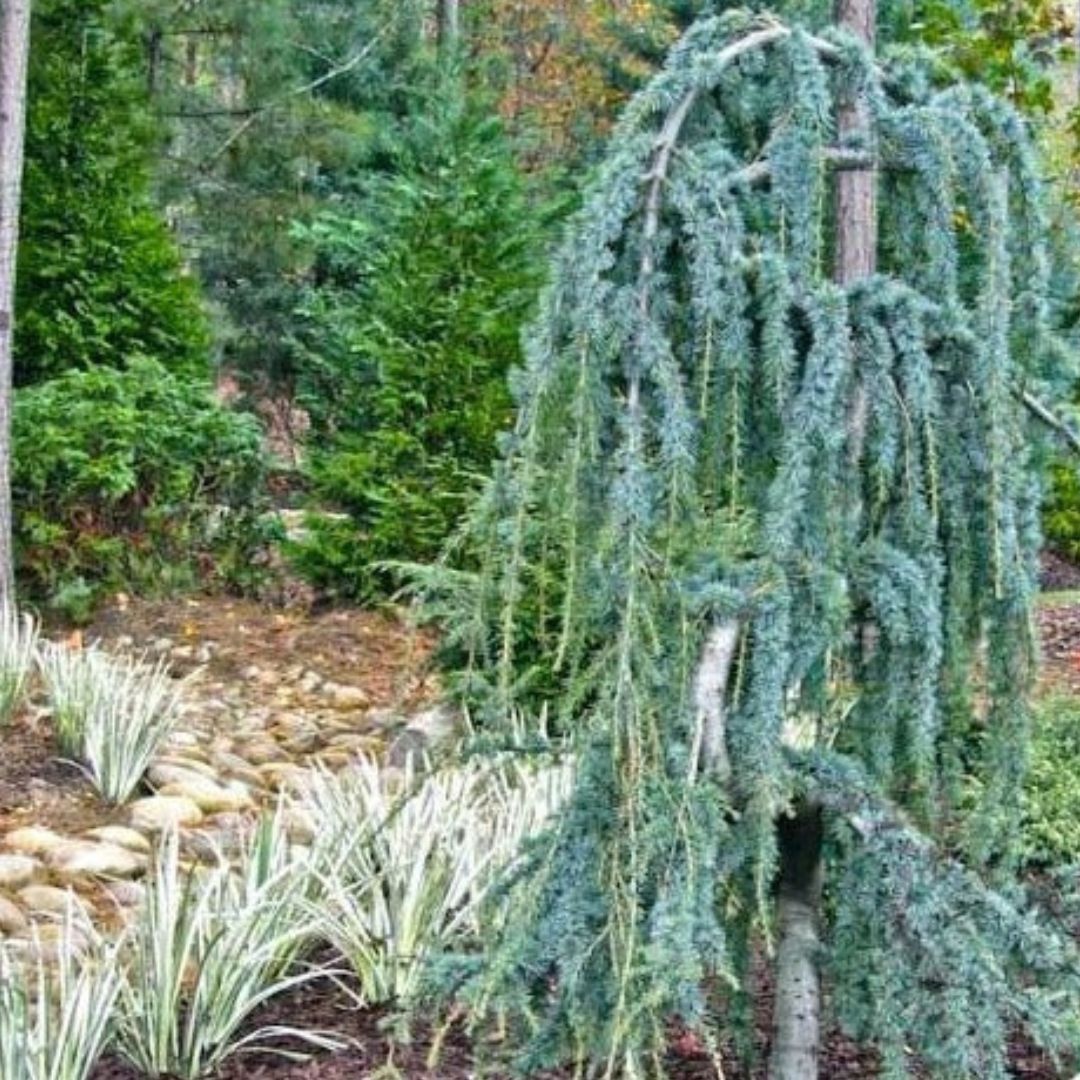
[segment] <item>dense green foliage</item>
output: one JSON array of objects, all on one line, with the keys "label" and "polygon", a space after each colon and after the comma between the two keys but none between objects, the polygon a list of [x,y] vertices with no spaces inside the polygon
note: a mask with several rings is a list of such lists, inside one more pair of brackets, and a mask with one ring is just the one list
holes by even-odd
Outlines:
[{"label": "dense green foliage", "polygon": [[[492,726],[539,705],[576,738],[582,768],[572,804],[510,885],[514,912],[483,957],[464,959],[457,985],[474,1006],[508,1010],[531,1068],[571,1058],[623,1076],[658,1076],[670,1016],[713,1038],[704,986],[728,980],[748,995],[753,933],[772,926],[778,821],[806,803],[824,808],[828,834],[830,1000],[842,1024],[881,1049],[888,1077],[906,1076],[912,1049],[940,1076],[1003,1077],[1006,1027],[1021,1019],[1048,1045],[1068,1045],[1074,1033],[1054,992],[1076,993],[1076,955],[980,878],[980,869],[1005,878],[1016,854],[1033,651],[1030,614],[1039,537],[1039,441],[1014,393],[1052,377],[1059,354],[1048,330],[1046,232],[1033,150],[1015,112],[981,88],[929,78],[918,60],[899,56],[883,71],[854,40],[737,13],[698,21],[628,111],[556,266],[516,384],[519,420],[467,533],[478,558],[425,576],[445,607],[475,714]],[[846,288],[832,282],[830,171],[869,150],[881,166],[879,275]],[[737,635],[730,676],[720,687],[723,727],[694,697],[717,631]],[[873,131],[849,145],[833,145],[835,106],[859,94],[867,99]]]},{"label": "dense green foliage", "polygon": [[177,248],[152,200],[151,175],[157,151],[142,78],[138,29],[110,20],[108,0],[44,0],[34,5],[21,243],[18,264],[16,381],[30,384],[77,367],[122,366],[140,355],[155,358],[170,370],[205,374],[209,345],[208,330],[194,282],[183,273]]},{"label": "dense green foliage", "polygon": [[1034,717],[1030,768],[1024,796],[1024,812],[1023,855],[1028,863],[1044,867],[1080,864],[1080,707],[1074,698],[1053,697],[1040,704]]},{"label": "dense green foliage", "polygon": [[220,318],[218,341],[221,364],[257,391],[289,392],[296,374],[294,316],[311,255],[293,230],[294,221],[306,222],[356,184],[364,187],[367,168],[378,168],[400,117],[407,115],[409,90],[424,62],[422,32],[423,4],[416,0],[328,0],[315,5],[303,0],[228,0],[193,10],[166,0],[132,0],[128,4],[153,47],[145,65],[153,103],[173,136],[160,173],[165,192],[175,203],[186,246]]},{"label": "dense green foliage", "polygon": [[27,595],[48,599],[73,615],[84,616],[101,589],[158,589],[190,584],[205,558],[227,582],[248,572],[258,529],[252,517],[263,477],[259,431],[253,420],[217,406],[205,385],[171,374],[155,361],[135,359],[123,370],[104,367],[70,373],[18,393],[13,420],[13,494],[18,511],[16,522],[17,573]]},{"label": "dense green foliage", "polygon": [[345,594],[366,595],[384,583],[372,564],[391,558],[433,559],[493,459],[496,436],[511,420],[506,372],[519,358],[519,333],[537,286],[538,226],[497,121],[485,117],[451,85],[431,97],[394,152],[392,173],[373,179],[365,198],[349,207],[321,214],[302,234],[317,256],[297,332],[304,348],[298,379],[299,400],[313,419],[309,472],[317,501],[349,512],[355,525],[313,521],[311,539],[297,551],[296,559],[317,584]]},{"label": "dense green foliage", "polygon": [[1075,462],[1068,460],[1057,464],[1050,469],[1047,499],[1044,511],[1044,531],[1047,544],[1055,550],[1071,559],[1080,559],[1080,481]]}]

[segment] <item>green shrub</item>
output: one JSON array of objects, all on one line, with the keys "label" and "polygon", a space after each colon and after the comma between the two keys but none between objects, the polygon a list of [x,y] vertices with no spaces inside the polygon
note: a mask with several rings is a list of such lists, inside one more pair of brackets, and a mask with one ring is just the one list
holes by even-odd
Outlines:
[{"label": "green shrub", "polygon": [[152,356],[173,371],[207,372],[210,334],[195,281],[184,273],[177,245],[152,200],[152,179],[158,139],[146,101],[145,44],[140,28],[117,21],[110,0],[39,0],[34,7],[29,76],[25,176],[22,205],[15,343],[15,379],[20,386],[36,383],[71,369],[105,365],[121,367],[138,355]]},{"label": "green shrub", "polygon": [[[226,410],[214,401],[206,385],[169,374],[155,361],[137,358],[127,370],[74,371],[16,394],[13,421],[13,493],[16,509],[16,557],[20,584],[36,597],[53,599],[75,615],[84,614],[101,588],[164,591],[193,582],[200,569],[212,568],[229,583],[227,569],[214,565],[214,552],[225,549],[233,566],[251,566],[252,549],[260,539],[256,525],[264,465],[258,426],[253,418]],[[247,545],[247,558],[236,549]]]},{"label": "green shrub", "polygon": [[1030,765],[1025,794],[1024,856],[1029,864],[1051,866],[1080,863],[1080,698],[1057,697],[1042,703],[1035,716]]},{"label": "green shrub", "polygon": [[1047,544],[1056,551],[1074,560],[1080,559],[1080,476],[1074,462],[1052,465],[1049,474],[1049,486],[1043,512],[1043,530]]},{"label": "green shrub", "polygon": [[301,314],[305,361],[299,383],[300,399],[314,422],[308,472],[318,503],[350,513],[355,526],[316,527],[296,552],[296,563],[315,583],[344,595],[367,596],[381,592],[387,584],[371,566],[384,558],[434,558],[494,453],[496,434],[509,423],[511,409],[506,373],[519,358],[519,333],[538,286],[536,221],[500,126],[451,94],[413,127],[398,149],[394,175],[374,182],[374,193],[345,212],[323,215],[302,235],[316,250],[313,283]]}]

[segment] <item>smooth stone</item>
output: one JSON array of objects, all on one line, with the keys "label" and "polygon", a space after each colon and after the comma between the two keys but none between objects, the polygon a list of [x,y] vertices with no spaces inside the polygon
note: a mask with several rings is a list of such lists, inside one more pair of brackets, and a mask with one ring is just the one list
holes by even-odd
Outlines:
[{"label": "smooth stone", "polygon": [[265,778],[265,782],[273,789],[278,790],[288,787],[302,786],[306,781],[309,774],[307,770],[295,764],[284,762],[275,762],[259,766],[258,771]]},{"label": "smooth stone", "polygon": [[199,739],[193,732],[183,731],[173,731],[169,736],[165,744],[167,748],[177,747],[192,748],[199,746]]},{"label": "smooth stone", "polygon": [[383,747],[383,740],[376,736],[352,732],[335,734],[328,741],[329,748],[345,750],[371,755],[379,753]]},{"label": "smooth stone", "polygon": [[171,783],[161,789],[160,795],[166,797],[177,797],[189,800],[202,812],[211,814],[226,811],[233,811],[251,808],[253,804],[250,794],[245,790],[233,789],[201,777],[196,777],[187,781]]},{"label": "smooth stone", "polygon": [[264,784],[264,779],[252,765],[242,757],[232,753],[222,752],[215,756],[214,763],[220,772],[241,781],[250,787],[259,788]]},{"label": "smooth stone", "polygon": [[355,755],[344,749],[336,748],[320,752],[317,756],[318,762],[327,768],[333,771],[339,770],[347,766],[354,759]]},{"label": "smooth stone", "polygon": [[166,762],[160,762],[151,766],[147,774],[150,784],[156,788],[163,789],[167,786],[179,783],[195,782],[216,777],[215,773],[211,769],[208,777],[206,773],[194,767],[195,762],[190,766],[176,763],[173,758]]},{"label": "smooth stone", "polygon": [[205,864],[216,864],[225,863],[239,853],[240,847],[237,841],[226,834],[219,834],[214,832],[192,831],[184,834],[181,841],[181,851],[184,856]]},{"label": "smooth stone", "polygon": [[289,838],[293,843],[310,845],[314,841],[316,834],[316,823],[311,814],[299,807],[288,807],[282,811],[282,822]]},{"label": "smooth stone", "polygon": [[110,884],[104,891],[119,907],[133,907],[141,904],[146,897],[146,886],[137,881],[118,881]]},{"label": "smooth stone", "polygon": [[89,838],[122,847],[140,854],[150,854],[152,846],[143,834],[131,828],[117,825],[108,825],[87,830],[83,835]]},{"label": "smooth stone", "polygon": [[74,841],[49,853],[48,860],[49,866],[60,880],[69,882],[88,877],[127,878],[135,876],[146,868],[146,857],[115,844]]},{"label": "smooth stone", "polygon": [[297,684],[298,689],[304,693],[310,694],[319,690],[322,686],[324,681],[320,675],[313,671],[309,670],[302,674]]},{"label": "smooth stone", "polygon": [[212,766],[216,766],[217,757],[222,754],[231,754],[234,746],[234,739],[229,736],[219,734],[212,739],[209,748],[209,762]]},{"label": "smooth stone", "polygon": [[368,711],[365,716],[365,721],[371,726],[384,731],[401,729],[407,721],[400,711],[390,708],[377,708]]},{"label": "smooth stone", "polygon": [[17,889],[29,883],[42,867],[39,861],[33,857],[21,854],[0,854],[0,888]]},{"label": "smooth stone", "polygon": [[241,748],[240,754],[253,765],[260,769],[264,766],[286,761],[287,755],[277,743],[267,739],[250,742]]},{"label": "smooth stone", "polygon": [[333,708],[343,711],[348,710],[362,709],[368,705],[370,700],[368,694],[359,687],[333,683],[328,683],[323,686],[322,691]]},{"label": "smooth stone", "polygon": [[132,804],[129,811],[130,821],[133,827],[147,832],[156,832],[175,827],[198,825],[203,819],[203,814],[198,805],[189,798],[174,796],[159,795],[139,800]]},{"label": "smooth stone", "polygon": [[29,928],[29,922],[22,910],[16,903],[7,897],[0,895],[0,931],[7,935],[15,935],[25,933]]},{"label": "smooth stone", "polygon": [[442,704],[418,713],[409,718],[408,727],[424,734],[430,744],[435,745],[452,740],[458,732],[458,718],[453,710]]},{"label": "smooth stone", "polygon": [[36,826],[30,826],[16,829],[6,835],[3,839],[4,845],[14,851],[24,855],[41,855],[61,846],[67,842],[66,838],[47,828]]},{"label": "smooth stone", "polygon": [[82,906],[81,902],[71,890],[48,885],[30,885],[19,891],[18,896],[29,912],[63,916],[78,906]]},{"label": "smooth stone", "polygon": [[77,955],[84,952],[90,943],[86,932],[78,927],[60,923],[35,924],[28,942],[30,954],[37,960],[45,964],[57,963],[63,955],[73,952]]},{"label": "smooth stone", "polygon": [[431,750],[430,741],[424,732],[407,726],[393,740],[387,752],[387,761],[389,765],[398,768],[405,768],[410,762],[418,765]]},{"label": "smooth stone", "polygon": [[158,755],[154,763],[190,769],[192,771],[206,773],[210,768],[211,754],[200,745],[199,746],[170,749]]}]

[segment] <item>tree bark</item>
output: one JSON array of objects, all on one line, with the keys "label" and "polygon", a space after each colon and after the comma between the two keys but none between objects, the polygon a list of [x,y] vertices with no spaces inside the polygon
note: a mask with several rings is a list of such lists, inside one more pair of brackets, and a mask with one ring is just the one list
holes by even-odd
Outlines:
[{"label": "tree bark", "polygon": [[26,100],[26,85],[30,30],[30,0],[0,0],[0,603],[14,603],[11,486],[11,410],[13,363],[14,293],[23,164]]},{"label": "tree bark", "polygon": [[726,697],[731,670],[739,640],[739,623],[732,619],[712,626],[704,644],[694,680],[693,697],[697,717],[698,735],[693,772],[697,772],[699,762],[703,771],[718,777],[722,783],[730,777],[730,764],[726,741]]},{"label": "tree bark", "polygon": [[460,0],[438,0],[437,26],[439,50],[444,53],[452,53],[456,51],[460,40]]},{"label": "tree bark", "polygon": [[776,962],[776,988],[773,1039],[769,1073],[770,1080],[817,1080],[821,1034],[821,1000],[818,964],[820,910],[823,884],[823,816],[820,806],[804,803],[794,815],[779,824],[781,871],[778,901],[778,944]]},{"label": "tree bark", "polygon": [[[823,880],[823,812],[820,805],[806,801],[796,807],[794,816],[779,825],[780,880],[777,907],[778,938],[772,1048],[769,1072],[770,1080],[817,1080],[821,1037],[821,990],[818,964]],[[840,171],[837,175],[834,277],[839,285],[848,286],[875,274],[877,243],[876,176],[872,167]],[[872,47],[876,34],[876,0],[836,0],[836,22]],[[866,392],[856,371],[856,388],[847,423],[851,461],[856,469],[863,453],[868,412]],[[867,130],[870,119],[866,101],[841,101],[837,118],[839,139]]]}]

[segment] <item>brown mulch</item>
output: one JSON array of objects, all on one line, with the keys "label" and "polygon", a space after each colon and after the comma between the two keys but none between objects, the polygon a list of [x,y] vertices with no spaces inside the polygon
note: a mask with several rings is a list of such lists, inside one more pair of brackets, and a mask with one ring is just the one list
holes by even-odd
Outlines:
[{"label": "brown mulch", "polygon": [[80,831],[105,823],[114,812],[98,795],[79,770],[72,764],[60,758],[48,725],[35,720],[31,713],[24,711],[3,729],[0,759],[0,831],[4,832],[26,824],[46,822],[54,829]]},{"label": "brown mulch", "polygon": [[1041,589],[1048,592],[1080,589],[1080,565],[1062,554],[1046,549],[1041,555],[1040,584]]},{"label": "brown mulch", "polygon": [[[506,1054],[494,1040],[485,1047],[483,1066],[478,1063],[474,1044],[460,1022],[441,1033],[438,1052],[432,1061],[433,1032],[428,1029],[414,1030],[408,1042],[395,1037],[395,1016],[383,1010],[358,1009],[344,989],[328,981],[309,985],[261,1010],[250,1025],[252,1030],[264,1025],[289,1025],[332,1031],[350,1046],[335,1053],[319,1053],[300,1063],[267,1054],[245,1054],[230,1058],[214,1076],[214,1080],[373,1080],[394,1077],[404,1080],[469,1080],[481,1076],[489,1080],[510,1080],[517,1075],[505,1062]],[[694,1036],[673,1030],[666,1066],[671,1080],[716,1080],[717,1074],[710,1055]],[[839,1035],[833,1035],[825,1048],[821,1076],[830,1080],[865,1080],[876,1073],[874,1057]],[[99,1063],[89,1080],[144,1080],[143,1074],[115,1057]],[[724,1080],[765,1080],[763,1065],[749,1074],[726,1052],[723,1059]],[[531,1080],[568,1080],[573,1075],[570,1069],[530,1073]],[[757,1041],[761,1051],[767,1050],[767,1035],[760,1029]],[[280,1048],[304,1053],[304,1045],[285,1043]],[[1037,1080],[1058,1080],[1053,1074],[1043,1074]]]},{"label": "brown mulch", "polygon": [[205,666],[211,678],[236,679],[252,664],[271,670],[284,670],[297,664],[317,672],[322,678],[362,688],[374,706],[414,707],[433,697],[437,688],[430,660],[435,643],[435,633],[410,626],[405,618],[393,611],[338,609],[317,613],[269,608],[254,601],[218,596],[202,596],[157,601],[129,599],[121,596],[102,609],[92,626],[79,632],[84,641],[100,640],[107,645],[121,639],[133,640],[138,649],[165,638],[176,645],[213,645],[213,656]]},{"label": "brown mulch", "polygon": [[[506,1056],[494,1041],[487,1046],[483,1066],[478,1064],[474,1044],[460,1023],[441,1035],[439,1050],[432,1061],[432,1031],[415,1029],[409,1042],[395,1036],[395,1016],[383,1010],[358,1009],[344,989],[328,981],[308,985],[262,1009],[253,1020],[250,1030],[266,1025],[287,1025],[333,1032],[350,1045],[335,1053],[319,1053],[300,1063],[264,1053],[240,1054],[228,1060],[214,1076],[214,1080],[390,1080],[474,1080],[509,1080],[518,1074],[497,1062]],[[875,1055],[834,1031],[823,1049],[820,1073],[822,1080],[869,1080],[879,1074]],[[709,1055],[696,1037],[673,1030],[665,1067],[670,1080],[717,1080],[717,1072]],[[728,1051],[723,1054],[723,1080],[765,1080],[770,996],[766,990],[759,999],[756,1045],[758,1064],[749,1072]],[[1043,1056],[1018,1039],[1013,1047],[1011,1075],[1019,1080],[1063,1080]],[[98,1064],[89,1080],[144,1080],[143,1074],[114,1056]],[[532,1072],[532,1080],[570,1080],[571,1070]],[[304,1053],[303,1044],[278,1043],[281,1049]]]}]

